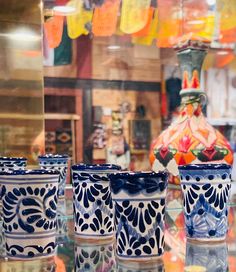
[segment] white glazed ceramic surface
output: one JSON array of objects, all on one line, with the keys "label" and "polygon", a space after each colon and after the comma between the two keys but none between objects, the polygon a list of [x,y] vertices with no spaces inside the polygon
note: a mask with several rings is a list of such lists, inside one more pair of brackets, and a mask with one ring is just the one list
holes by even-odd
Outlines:
[{"label": "white glazed ceramic surface", "polygon": [[220,241],[225,239],[228,229],[228,205],[231,187],[231,170],[230,166],[218,165],[207,165],[192,166],[190,165],[180,167],[181,186],[184,198],[184,210],[186,230],[186,234],[189,239],[192,239],[206,241],[210,240],[213,241]]},{"label": "white glazed ceramic surface", "polygon": [[75,227],[76,236],[82,239],[108,240],[114,238],[114,212],[110,189],[108,174],[118,170],[119,167],[112,165],[76,165],[72,167],[73,195],[73,200]]},{"label": "white glazed ceramic surface", "polygon": [[42,170],[23,171],[15,171],[10,174],[0,174],[0,182],[2,185],[3,199],[2,197],[3,207],[3,225],[6,244],[6,253],[9,258],[22,259],[45,257],[54,254],[56,246],[55,240],[56,234],[57,199],[58,183],[58,176],[60,175],[55,172]]},{"label": "white glazed ceramic surface", "polygon": [[116,241],[116,253],[119,259],[129,262],[149,262],[157,260],[164,252],[164,228],[165,206],[165,202],[167,183],[167,173],[141,172],[139,173],[119,173],[110,175],[111,183],[112,197],[115,204],[115,219]]},{"label": "white glazed ceramic surface", "polygon": [[75,248],[75,272],[87,271],[92,272],[116,272],[116,264],[113,243],[109,244],[101,245],[92,244],[88,244],[76,245]]}]

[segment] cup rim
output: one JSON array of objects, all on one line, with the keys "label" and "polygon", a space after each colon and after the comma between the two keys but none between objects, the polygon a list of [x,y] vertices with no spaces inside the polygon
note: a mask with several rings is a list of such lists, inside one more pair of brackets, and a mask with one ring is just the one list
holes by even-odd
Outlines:
[{"label": "cup rim", "polygon": [[82,164],[78,164],[72,165],[71,169],[73,170],[84,171],[100,171],[117,170],[121,170],[121,166],[113,164],[86,164],[80,163]]},{"label": "cup rim", "polygon": [[61,173],[57,170],[53,170],[41,169],[28,169],[26,170],[12,170],[0,171],[0,176],[13,176],[30,175],[58,175]]},{"label": "cup rim", "polygon": [[225,170],[231,169],[231,165],[222,163],[218,164],[210,163],[206,163],[208,164],[194,164],[182,165],[178,166],[178,169],[181,170],[222,170],[220,169]]},{"label": "cup rim", "polygon": [[46,154],[42,155],[40,155],[39,154],[38,159],[65,159],[69,158],[69,155],[65,154]]},{"label": "cup rim", "polygon": [[0,160],[9,161],[27,161],[27,158],[23,157],[6,157],[2,156],[1,158],[0,156]]},{"label": "cup rim", "polygon": [[168,178],[168,172],[166,171],[157,171],[159,172],[151,171],[126,171],[122,172],[117,172],[110,174],[109,173],[109,177],[117,177],[122,179],[123,178],[142,178],[153,177]]}]

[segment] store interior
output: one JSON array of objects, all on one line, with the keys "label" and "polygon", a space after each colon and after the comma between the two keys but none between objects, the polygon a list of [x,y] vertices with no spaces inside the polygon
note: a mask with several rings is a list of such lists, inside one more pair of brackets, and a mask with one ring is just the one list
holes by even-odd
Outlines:
[{"label": "store interior", "polygon": [[[182,77],[175,48],[178,43],[189,40],[205,42],[209,48],[201,70],[201,88],[206,92],[207,98],[203,107],[203,111],[209,123],[223,134],[229,142],[236,159],[236,0],[230,0],[99,0],[95,1],[89,0],[23,0],[1,0],[0,14],[0,156],[27,157],[29,167],[34,168],[38,167],[38,156],[46,153],[55,154],[66,154],[70,156],[71,164],[82,163],[100,164],[109,163],[120,165],[123,170],[142,171],[152,170],[149,158],[152,141],[177,118],[181,101]],[[167,236],[168,247],[175,241],[175,247],[165,256],[169,266],[166,271],[184,271],[183,229],[181,225],[181,211],[175,199],[182,198],[179,190],[170,195],[172,205],[178,210],[170,212],[167,218],[171,227]],[[235,231],[230,230],[232,256],[230,263],[231,270],[218,271],[235,271]],[[235,222],[232,209],[230,225],[235,228]],[[233,179],[236,180],[236,165],[233,169]],[[206,270],[184,270],[188,271],[208,271]],[[68,200],[72,196],[68,192]],[[72,183],[69,177],[67,183]]]}]

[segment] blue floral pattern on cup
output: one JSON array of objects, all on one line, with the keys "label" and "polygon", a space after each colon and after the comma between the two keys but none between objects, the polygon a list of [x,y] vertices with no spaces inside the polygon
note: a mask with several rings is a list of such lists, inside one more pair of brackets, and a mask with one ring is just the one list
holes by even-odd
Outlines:
[{"label": "blue floral pattern on cup", "polygon": [[50,255],[54,253],[56,245],[55,241],[56,231],[57,203],[58,179],[60,173],[56,171],[36,170],[17,170],[10,172],[0,172],[0,183],[2,184],[3,222],[4,234],[6,242],[6,252],[8,257],[21,259],[28,258],[42,257]]},{"label": "blue floral pattern on cup", "polygon": [[59,155],[45,154],[47,155],[39,156],[38,158],[41,169],[45,169],[52,170],[52,169],[60,171],[59,182],[59,187],[58,192],[59,198],[64,198],[65,194],[65,189],[66,181],[68,166],[69,156],[67,155]]},{"label": "blue floral pattern on cup", "polygon": [[115,204],[115,221],[116,239],[117,243],[116,250],[117,255],[120,259],[133,260],[150,260],[160,257],[164,252],[164,229],[165,203],[168,175],[164,172],[157,173],[153,172],[131,172],[123,173],[122,172],[109,175],[111,182],[112,197]]},{"label": "blue floral pattern on cup", "polygon": [[81,164],[72,166],[73,195],[74,201],[73,206],[74,210],[75,232],[81,238],[86,238],[103,239],[112,238],[114,234],[114,221],[113,206],[109,184],[108,174],[120,170],[120,166],[106,164],[96,165],[90,165]]},{"label": "blue floral pattern on cup", "polygon": [[231,186],[231,166],[222,164],[200,164],[198,165],[188,165],[179,167],[181,182],[181,186],[184,197],[184,203],[183,201],[186,229],[188,238],[204,240],[210,239],[219,240],[224,240],[228,229],[228,204]]}]

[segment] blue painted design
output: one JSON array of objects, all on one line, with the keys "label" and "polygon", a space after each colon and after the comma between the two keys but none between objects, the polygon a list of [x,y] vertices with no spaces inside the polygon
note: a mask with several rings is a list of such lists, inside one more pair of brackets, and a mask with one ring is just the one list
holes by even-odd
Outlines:
[{"label": "blue painted design", "polygon": [[66,181],[68,166],[69,156],[67,155],[59,155],[45,154],[47,155],[39,156],[38,158],[40,167],[43,169],[54,169],[59,171],[60,172],[59,181],[58,195],[63,198],[65,195],[65,189]]},{"label": "blue painted design", "polygon": [[107,172],[104,173],[93,171],[92,174],[84,172],[81,172],[72,168],[72,174],[74,198],[73,206],[74,210],[75,228],[75,232],[79,235],[83,236],[88,235],[94,236],[94,235],[102,237],[108,236],[112,237],[114,232],[113,213],[113,206],[109,184],[109,179],[107,176]]},{"label": "blue painted design", "polygon": [[[25,176],[34,175],[32,176],[41,175],[58,175],[59,173],[59,171],[55,170],[48,170],[40,169],[36,169],[34,170],[22,170],[4,171],[0,172],[0,176],[8,176],[10,177],[4,178],[5,177],[0,177],[2,181],[3,180],[5,179],[10,180],[8,179],[16,180],[16,177],[14,176],[18,176],[17,179],[20,180],[26,180],[26,177],[19,177],[21,176]],[[27,180],[42,180],[42,178],[34,178],[36,177],[28,178],[27,176]],[[51,177],[47,178],[45,179],[51,179],[49,178]],[[43,180],[45,178],[44,176]],[[11,177],[12,175],[12,179]]]},{"label": "blue painted design", "polygon": [[0,157],[0,170],[2,171],[7,170],[11,170],[24,169],[26,167],[27,163],[27,159],[22,157]]},{"label": "blue painted design", "polygon": [[31,188],[27,186],[28,190],[27,191],[28,197],[21,193],[23,188],[16,188],[12,191],[8,192],[4,184],[3,186],[3,191],[7,191],[6,192],[3,197],[3,206],[4,224],[5,230],[11,232],[10,229],[13,229],[13,223],[18,224],[18,228],[20,228],[28,233],[33,233],[36,227],[43,227],[45,230],[54,228],[54,224],[51,224],[51,220],[55,220],[56,216],[56,199],[54,199],[54,195],[56,195],[57,187],[53,186],[47,193],[46,189],[44,193],[41,197],[35,196]]},{"label": "blue painted design", "polygon": [[73,165],[72,168],[73,171],[83,171],[90,172],[90,173],[94,171],[99,172],[103,172],[107,171],[109,172],[113,171],[117,171],[121,170],[121,167],[117,165],[111,164],[80,164],[76,165]]},{"label": "blue painted design", "polygon": [[184,165],[178,166],[179,170],[183,171],[184,170],[201,170],[199,171],[206,170],[210,170],[208,171],[215,170],[230,170],[231,168],[231,166],[227,164],[186,164],[188,165]]},{"label": "blue painted design", "polygon": [[227,221],[228,210],[227,206],[231,187],[231,166],[220,164],[221,165],[213,164],[193,165],[179,167],[181,180],[181,185],[184,196],[185,221],[187,232],[187,236],[191,238],[202,239],[211,239],[213,238],[224,239],[228,229],[228,219]]},{"label": "blue painted design", "polygon": [[167,186],[168,174],[165,172],[161,172],[157,173],[153,172],[131,172],[125,173],[120,172],[118,173],[110,174],[109,177],[111,180],[111,188],[112,192],[114,195],[118,194],[122,191],[124,191],[129,195],[136,195],[142,192],[144,195],[154,194],[158,192],[163,192],[166,190]]},{"label": "blue painted design", "polygon": [[[6,241],[6,246],[7,256],[17,258],[28,258],[26,259],[38,257],[47,256],[54,254],[56,246],[56,243],[52,242],[49,243],[44,246],[44,247],[37,245],[22,246],[18,245],[9,245]],[[26,252],[27,252],[27,256],[23,253]]]},{"label": "blue painted design", "polygon": [[[117,243],[116,248],[116,252],[119,257],[127,259],[134,259],[156,257],[161,256],[164,252],[164,227],[165,205],[165,196],[166,192],[168,175],[164,172],[157,173],[151,172],[142,172],[134,173],[120,173],[108,175],[111,179],[112,196],[115,204],[115,221],[116,239]],[[133,198],[133,194],[138,197]],[[127,195],[132,197],[128,198],[127,199]]]},{"label": "blue painted design", "polygon": [[210,206],[209,202],[206,201],[204,196],[201,194],[196,204],[189,215],[185,213],[185,220],[188,236],[192,238],[208,238],[212,237],[216,238],[223,237],[226,235],[228,228],[227,213],[227,204],[221,212],[217,212],[217,210]]},{"label": "blue painted design", "polygon": [[227,179],[231,179],[231,166],[226,164],[191,164],[189,165],[179,166],[180,176],[182,184],[187,183],[204,183],[207,181],[211,183],[212,182],[217,182],[217,178],[221,180],[221,182],[227,181]]},{"label": "blue painted design", "polygon": [[[58,184],[53,182],[58,179],[59,174],[58,171],[36,170],[27,171],[23,170],[15,171],[9,172],[7,176],[0,176],[0,182],[3,177],[5,178],[5,182],[2,187],[3,219],[4,217],[3,225],[7,245],[6,250],[8,256],[20,258],[33,258],[36,256],[40,256],[46,253],[51,254],[52,250],[51,245],[55,244],[57,209],[57,198]],[[39,179],[43,182],[47,178],[47,184],[30,182]],[[7,184],[7,177],[9,177],[11,181]],[[20,245],[24,239],[24,247]]]},{"label": "blue painted design", "polygon": [[145,203],[144,205],[141,201],[138,206],[136,201],[126,201],[126,200],[121,203],[116,202],[115,207],[115,223],[116,229],[117,251],[118,256],[129,258],[150,257],[151,252],[157,252],[156,256],[160,256],[164,251],[164,213],[161,211],[165,209],[165,201],[150,201],[150,203]]}]

